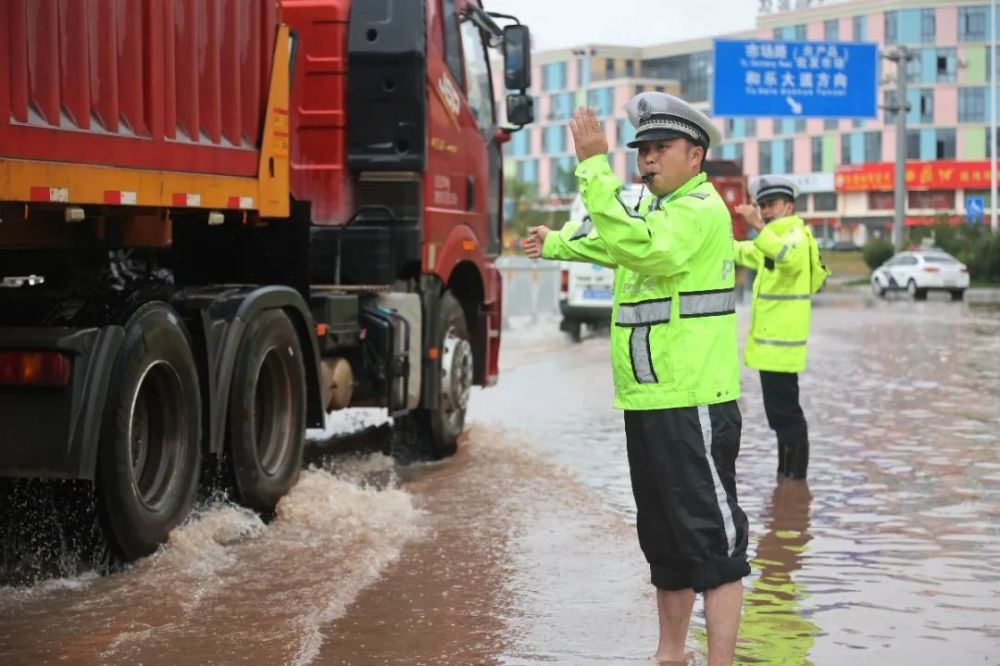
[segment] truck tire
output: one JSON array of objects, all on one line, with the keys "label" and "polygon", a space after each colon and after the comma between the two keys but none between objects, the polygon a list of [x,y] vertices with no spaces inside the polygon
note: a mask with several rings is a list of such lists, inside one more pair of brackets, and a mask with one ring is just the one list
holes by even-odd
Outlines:
[{"label": "truck tire", "polygon": [[124,341],[112,372],[99,445],[96,486],[99,515],[113,549],[128,561],[151,553],[168,538],[170,531],[188,515],[194,501],[200,469],[201,405],[198,375],[188,339],[176,313],[166,304],[156,302],[138,311],[126,325]]},{"label": "truck tire", "polygon": [[441,459],[454,454],[457,449],[457,442],[464,428],[465,416],[473,378],[473,355],[467,323],[460,302],[449,292],[444,292],[440,304],[440,331],[436,346],[440,351],[440,372],[431,378],[432,390],[440,397],[437,409],[417,409],[403,417],[396,419],[396,434],[399,439],[404,455],[414,455],[419,458]]},{"label": "truck tire", "polygon": [[306,392],[304,359],[299,339],[293,324],[285,313],[279,310],[266,310],[255,316],[249,324],[241,341],[233,376],[229,400],[227,434],[230,472],[237,498],[243,505],[263,513],[272,512],[280,499],[292,488],[298,479],[303,457],[306,411]]}]

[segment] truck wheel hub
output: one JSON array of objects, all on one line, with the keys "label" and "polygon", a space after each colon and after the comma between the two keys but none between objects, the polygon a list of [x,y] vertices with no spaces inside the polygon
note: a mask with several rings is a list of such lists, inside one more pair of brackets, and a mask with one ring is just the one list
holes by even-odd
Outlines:
[{"label": "truck wheel hub", "polygon": [[449,329],[444,340],[442,352],[442,372],[441,395],[443,409],[448,412],[465,409],[468,403],[473,378],[472,349],[468,341],[457,335],[454,329]]}]

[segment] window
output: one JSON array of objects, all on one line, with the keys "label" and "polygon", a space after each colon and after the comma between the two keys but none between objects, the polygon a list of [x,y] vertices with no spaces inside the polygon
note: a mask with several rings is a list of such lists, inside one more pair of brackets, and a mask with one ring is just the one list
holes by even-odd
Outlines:
[{"label": "window", "polygon": [[864,133],[864,162],[869,163],[880,162],[882,155],[882,131],[870,131]]},{"label": "window", "polygon": [[733,159],[742,167],[744,162],[744,143],[736,143],[734,146],[735,150]]},{"label": "window", "polygon": [[634,60],[628,58],[625,62],[625,77],[633,77],[635,74],[635,65]]},{"label": "window", "polygon": [[794,204],[796,212],[806,212],[808,209],[809,194],[805,193],[800,193],[795,199]]},{"label": "window", "polygon": [[566,152],[567,148],[566,136],[567,132],[565,125],[554,125],[543,128],[543,149],[545,154],[551,155]]},{"label": "window", "polygon": [[921,9],[921,42],[927,44],[933,44],[935,41],[936,27],[936,9]]},{"label": "window", "polygon": [[630,142],[634,140],[636,131],[633,125],[627,120],[622,119],[617,121],[617,132],[618,146],[625,146]]},{"label": "window", "polygon": [[908,160],[915,159],[920,159],[920,137],[921,135],[920,130],[907,130],[906,137],[906,157]]},{"label": "window", "polygon": [[985,122],[986,118],[987,97],[985,88],[979,87],[961,87],[958,91],[958,118],[959,122]]},{"label": "window", "polygon": [[933,89],[923,89],[919,91],[919,111],[920,117],[919,122],[927,124],[933,123],[934,107],[934,102]]},{"label": "window", "polygon": [[442,15],[446,63],[451,74],[460,87],[464,87],[463,67],[459,32],[455,7],[455,0],[444,0]]},{"label": "window", "polygon": [[917,191],[912,190],[907,192],[907,207],[914,209],[928,209],[940,211],[945,210],[951,210],[955,208],[955,190],[939,190]]},{"label": "window", "polygon": [[529,153],[530,145],[530,140],[531,128],[525,128],[520,131],[514,133],[507,147],[508,155],[513,156],[525,156]]},{"label": "window", "polygon": [[495,125],[491,77],[481,31],[472,21],[464,21],[461,26],[461,34],[464,54],[467,100],[471,112],[480,130],[486,135]]},{"label": "window", "polygon": [[589,84],[590,58],[580,58],[577,63],[577,87],[581,88]]},{"label": "window", "polygon": [[772,141],[760,141],[758,145],[758,169],[760,173],[766,173],[770,171],[772,159]]},{"label": "window", "polygon": [[794,39],[798,41],[803,41],[807,39],[807,32],[805,24],[798,24],[793,27],[794,35]]},{"label": "window", "polygon": [[855,161],[851,148],[852,144],[851,139],[851,134],[845,133],[840,135],[841,143],[841,164],[853,164]]},{"label": "window", "polygon": [[614,78],[615,68],[615,60],[611,58],[605,58],[605,78],[608,79]]},{"label": "window", "polygon": [[960,7],[958,17],[958,38],[960,42],[981,41],[987,41],[988,13],[986,6],[975,6],[973,7]]},{"label": "window", "polygon": [[936,133],[935,148],[936,159],[954,159],[956,156],[956,132],[954,128],[938,128]]},{"label": "window", "polygon": [[757,127],[757,122],[756,118],[747,118],[745,126],[745,137],[752,138],[756,137]]},{"label": "window", "polygon": [[823,212],[836,211],[838,207],[838,196],[836,192],[819,192],[813,194],[813,210],[816,212]]},{"label": "window", "polygon": [[549,120],[563,120],[571,118],[573,113],[574,97],[574,93],[561,93],[550,96],[550,103]]},{"label": "window", "polygon": [[867,193],[868,205],[869,210],[892,210],[896,207],[894,199],[895,193],[891,191],[876,191]]},{"label": "window", "polygon": [[564,61],[560,63],[553,63],[542,65],[543,91],[549,91],[564,90],[567,86],[567,79],[566,75],[567,69],[567,65]]},{"label": "window", "polygon": [[957,60],[957,56],[956,49],[952,48],[939,48],[936,52],[936,61],[935,82],[956,82]]},{"label": "window", "polygon": [[811,138],[811,160],[812,172],[821,172],[823,169],[823,138],[816,136]]},{"label": "window", "polygon": [[521,160],[517,162],[516,171],[517,179],[523,182],[531,184],[537,184],[538,178],[538,163],[537,159],[529,159],[527,160]]},{"label": "window", "polygon": [[839,20],[835,19],[823,21],[824,37],[825,41],[839,41]]},{"label": "window", "polygon": [[886,45],[893,45],[897,43],[898,35],[898,17],[896,11],[887,11],[884,15],[884,41]]},{"label": "window", "polygon": [[907,81],[912,83],[921,81],[921,75],[923,62],[920,50],[914,50],[914,58],[906,63],[906,67]]},{"label": "window", "polygon": [[587,98],[587,105],[595,109],[598,116],[603,118],[611,115],[613,110],[613,88],[600,88],[588,91]]},{"label": "window", "polygon": [[796,133],[805,133],[807,130],[807,120],[804,118],[797,118],[794,125]]},{"label": "window", "polygon": [[852,39],[855,41],[865,41],[867,37],[867,17],[862,15],[853,17],[852,22]]},{"label": "window", "polygon": [[838,129],[839,124],[839,120],[835,118],[828,118],[824,120],[824,130],[834,130]]}]

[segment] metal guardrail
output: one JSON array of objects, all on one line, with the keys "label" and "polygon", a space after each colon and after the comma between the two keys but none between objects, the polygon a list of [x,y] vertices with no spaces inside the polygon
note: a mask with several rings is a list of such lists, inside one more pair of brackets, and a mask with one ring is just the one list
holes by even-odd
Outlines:
[{"label": "metal guardrail", "polygon": [[501,272],[503,283],[503,310],[505,322],[511,317],[530,317],[534,320],[540,316],[559,314],[559,262],[544,260],[535,260],[522,256],[505,256],[497,259],[496,265]]}]

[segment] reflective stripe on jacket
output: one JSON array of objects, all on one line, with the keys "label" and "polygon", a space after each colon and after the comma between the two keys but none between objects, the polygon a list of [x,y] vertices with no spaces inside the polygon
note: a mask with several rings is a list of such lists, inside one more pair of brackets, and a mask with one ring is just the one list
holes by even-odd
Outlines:
[{"label": "reflective stripe on jacket", "polygon": [[614,301],[612,315],[611,348],[616,407],[629,410],[661,409],[712,404],[734,400],[739,396],[739,366],[736,339],[734,260],[731,221],[728,209],[703,172],[664,198],[645,196],[637,212],[623,203],[620,197],[621,184],[604,156],[593,156],[580,164],[576,172],[592,229],[575,222],[547,236],[543,250],[545,258],[592,261],[615,269]]},{"label": "reflective stripe on jacket", "polygon": [[818,248],[807,225],[798,216],[787,216],[766,224],[755,240],[734,242],[735,262],[758,272],[754,281],[750,331],[745,346],[745,362],[748,367],[767,371],[797,373],[805,370],[811,310],[811,294],[819,288],[828,273],[819,260]]}]

